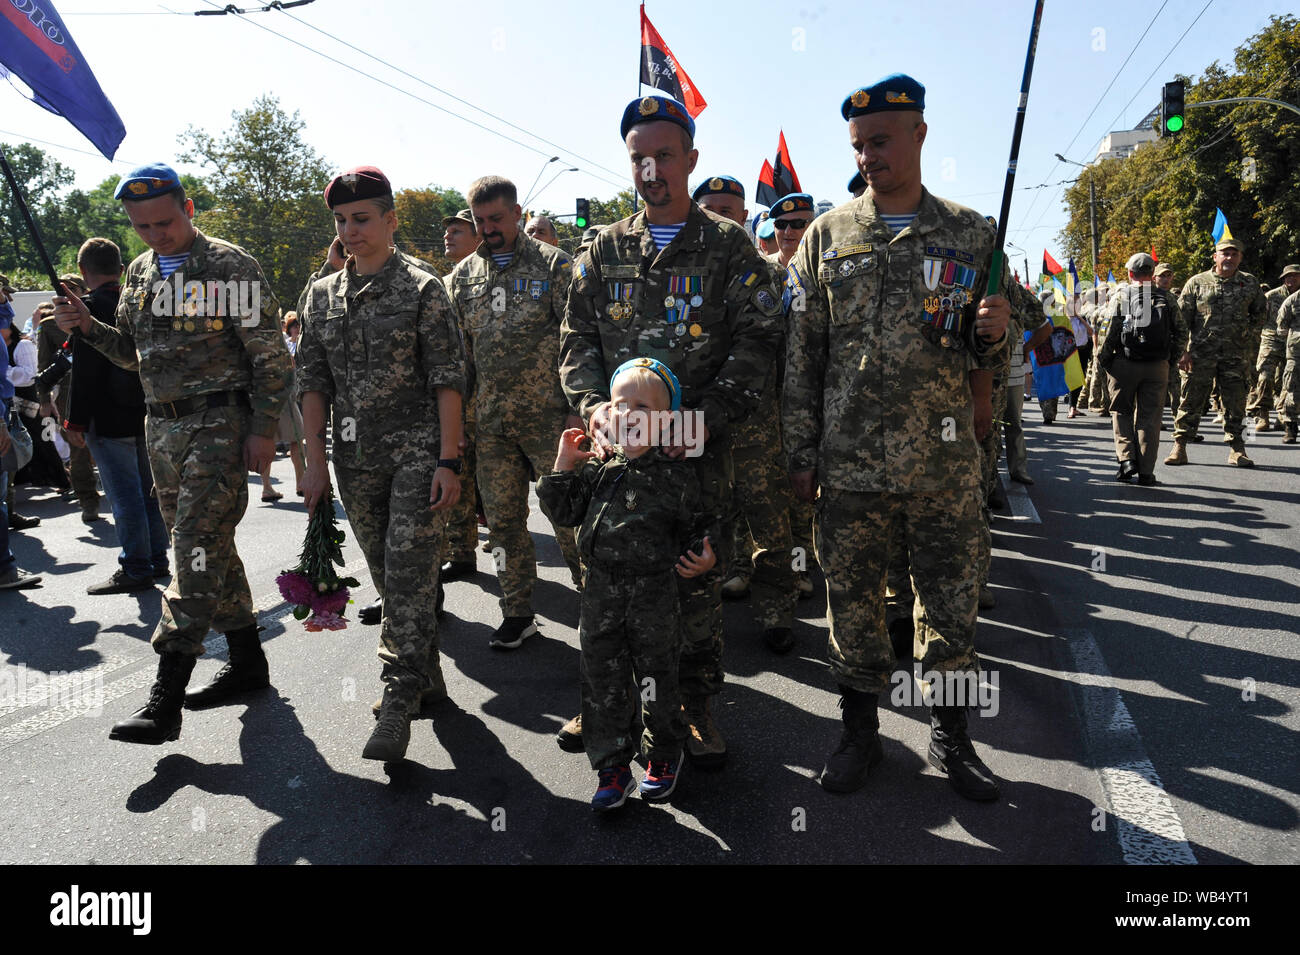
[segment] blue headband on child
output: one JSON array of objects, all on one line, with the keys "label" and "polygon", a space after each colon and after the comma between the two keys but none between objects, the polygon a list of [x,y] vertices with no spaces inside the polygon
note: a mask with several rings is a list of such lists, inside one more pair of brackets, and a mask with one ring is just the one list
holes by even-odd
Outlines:
[{"label": "blue headband on child", "polygon": [[610,379],[610,387],[612,393],[614,383],[620,374],[635,368],[644,368],[648,369],[662,380],[670,395],[670,410],[675,411],[680,410],[681,391],[679,381],[668,366],[656,359],[648,357],[638,357],[625,362],[616,369]]}]

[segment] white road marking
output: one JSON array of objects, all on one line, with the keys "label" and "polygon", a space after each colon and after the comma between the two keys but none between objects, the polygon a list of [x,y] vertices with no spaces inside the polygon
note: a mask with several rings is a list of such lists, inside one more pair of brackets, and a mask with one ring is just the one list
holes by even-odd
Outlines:
[{"label": "white road marking", "polygon": [[1086,741],[1116,826],[1124,861],[1128,864],[1197,864],[1178,815],[1154,767],[1146,753],[1138,731],[1090,630],[1067,630],[1064,635],[1079,678],[1073,680],[1082,703]]},{"label": "white road marking", "polygon": [[1006,497],[1014,520],[1022,520],[1031,523],[1040,524],[1041,520],[1029,496],[1027,488],[1017,482],[1008,482],[1006,486]]}]

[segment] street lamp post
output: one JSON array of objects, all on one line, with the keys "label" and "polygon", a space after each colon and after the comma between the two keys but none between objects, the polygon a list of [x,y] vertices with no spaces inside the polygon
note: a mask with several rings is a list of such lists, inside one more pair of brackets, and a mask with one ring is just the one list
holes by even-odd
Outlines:
[{"label": "street lamp post", "polygon": [[536,187],[537,183],[541,178],[549,164],[559,161],[560,156],[553,156],[542,165],[538,174],[528,192],[523,200],[522,205],[526,208],[532,196],[533,189]]},{"label": "street lamp post", "polygon": [[1089,208],[1090,228],[1091,262],[1095,285],[1097,281],[1097,261],[1099,257],[1099,247],[1096,229],[1095,210],[1096,199],[1095,192],[1095,185],[1092,166],[1067,159],[1058,152],[1055,157],[1062,162],[1083,168],[1088,172],[1089,192]]}]

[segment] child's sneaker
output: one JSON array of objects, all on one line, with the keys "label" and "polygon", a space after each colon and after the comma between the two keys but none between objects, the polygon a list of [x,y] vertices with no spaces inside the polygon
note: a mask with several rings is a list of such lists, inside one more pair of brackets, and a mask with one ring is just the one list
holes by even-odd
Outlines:
[{"label": "child's sneaker", "polygon": [[621,807],[627,799],[628,791],[632,787],[633,778],[628,764],[600,770],[598,774],[598,788],[592,800],[591,804],[594,811],[601,812],[612,810]]},{"label": "child's sneaker", "polygon": [[662,801],[668,799],[674,790],[681,772],[684,756],[684,749],[674,760],[650,760],[646,774],[639,786],[639,790],[643,798],[649,801]]}]

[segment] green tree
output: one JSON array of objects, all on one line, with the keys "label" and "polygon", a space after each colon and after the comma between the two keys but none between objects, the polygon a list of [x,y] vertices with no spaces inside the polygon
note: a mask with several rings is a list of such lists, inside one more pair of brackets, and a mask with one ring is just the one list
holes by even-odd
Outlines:
[{"label": "green tree", "polygon": [[469,204],[458,190],[436,186],[420,188],[404,189],[393,194],[399,224],[396,240],[403,251],[421,258],[437,269],[439,275],[447,274],[455,264],[445,257],[443,218],[454,214]]},{"label": "green tree", "polygon": [[329,165],[300,137],[304,124],[297,113],[285,114],[274,95],[257,98],[250,108],[232,113],[233,125],[218,137],[190,126],[179,140],[190,145],[179,155],[183,161],[200,163],[209,171],[204,180],[213,200],[210,208],[196,217],[196,224],[207,233],[239,245],[257,258],[283,307],[291,308],[309,274],[317,268],[333,235],[332,218],[321,197],[330,177]]},{"label": "green tree", "polygon": [[[58,253],[65,240],[65,219],[63,211],[67,191],[73,184],[73,171],[32,144],[25,143],[5,149],[6,157],[49,252],[58,268]],[[0,177],[0,270],[13,274],[22,269],[40,273],[44,270],[16,200],[4,179]]]},{"label": "green tree", "polygon": [[[1300,118],[1294,113],[1268,104],[1250,103],[1192,109],[1182,135],[1145,145],[1127,158],[1108,160],[1090,167],[1098,194],[1097,220],[1101,249],[1098,270],[1103,277],[1110,268],[1123,279],[1122,267],[1130,254],[1155,248],[1159,258],[1173,267],[1180,281],[1210,267],[1213,248],[1211,230],[1216,208],[1223,209],[1233,235],[1246,245],[1243,268],[1272,285],[1283,265],[1300,257]],[[1300,21],[1290,16],[1272,16],[1268,26],[1236,50],[1232,70],[1214,62],[1197,81],[1187,80],[1186,103],[1244,96],[1263,96],[1300,106]],[[1089,258],[1088,176],[1086,172],[1065,194],[1070,220],[1059,238],[1068,253],[1085,264]]]}]

